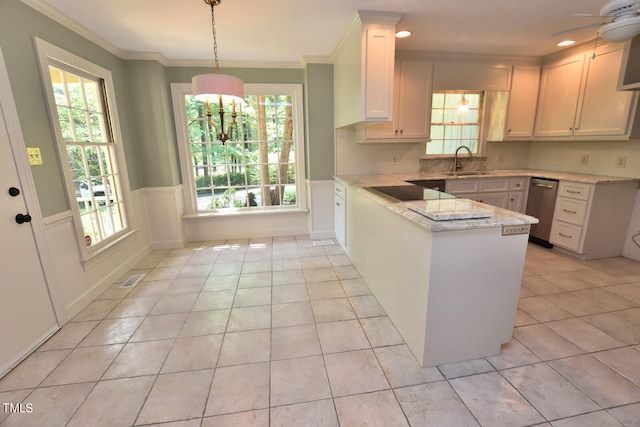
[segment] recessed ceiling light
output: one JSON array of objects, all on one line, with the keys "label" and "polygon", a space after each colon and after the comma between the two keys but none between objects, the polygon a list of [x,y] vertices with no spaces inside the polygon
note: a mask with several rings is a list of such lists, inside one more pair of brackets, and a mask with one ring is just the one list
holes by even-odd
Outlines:
[{"label": "recessed ceiling light", "polygon": [[557,43],[556,46],[562,47],[571,45],[575,43],[575,41],[573,40],[566,40]]},{"label": "recessed ceiling light", "polygon": [[411,31],[407,30],[402,30],[395,33],[396,38],[404,38],[409,37],[412,33]]}]

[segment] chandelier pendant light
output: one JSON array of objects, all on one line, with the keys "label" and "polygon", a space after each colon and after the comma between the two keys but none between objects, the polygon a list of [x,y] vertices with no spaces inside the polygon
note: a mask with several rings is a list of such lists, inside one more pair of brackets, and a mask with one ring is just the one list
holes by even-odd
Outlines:
[{"label": "chandelier pendant light", "polygon": [[[214,7],[220,4],[221,0],[202,0],[211,7],[211,21],[214,46],[215,74],[205,74],[197,75],[192,78],[192,88],[194,96],[197,100],[205,103],[208,122],[216,131],[216,138],[224,144],[230,138],[229,134],[231,130],[232,126],[236,124],[236,102],[241,103],[244,99],[244,88],[243,81],[236,77],[220,74],[217,47]],[[218,105],[218,112],[220,120],[219,128],[212,120],[212,114],[211,103],[217,101]],[[231,120],[225,128],[225,113],[223,105],[231,103]]]}]

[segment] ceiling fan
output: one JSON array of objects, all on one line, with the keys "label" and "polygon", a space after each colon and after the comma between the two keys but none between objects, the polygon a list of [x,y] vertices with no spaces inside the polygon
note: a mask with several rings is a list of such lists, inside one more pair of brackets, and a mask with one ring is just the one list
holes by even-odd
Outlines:
[{"label": "ceiling fan", "polygon": [[621,42],[633,38],[640,33],[640,0],[611,0],[601,8],[600,15],[578,14],[573,14],[577,16],[596,17],[603,21],[556,33],[552,36],[556,36],[586,29],[599,27],[598,32],[604,39],[610,42]]}]

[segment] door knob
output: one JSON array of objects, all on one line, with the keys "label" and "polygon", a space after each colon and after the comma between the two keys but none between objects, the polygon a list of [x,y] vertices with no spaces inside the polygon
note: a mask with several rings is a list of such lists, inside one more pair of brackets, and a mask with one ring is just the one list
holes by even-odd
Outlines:
[{"label": "door knob", "polygon": [[11,196],[14,197],[18,196],[20,194],[20,190],[18,188],[14,187],[10,187],[8,191]]},{"label": "door knob", "polygon": [[17,214],[15,218],[16,223],[20,224],[31,222],[32,218],[28,213],[26,214]]}]

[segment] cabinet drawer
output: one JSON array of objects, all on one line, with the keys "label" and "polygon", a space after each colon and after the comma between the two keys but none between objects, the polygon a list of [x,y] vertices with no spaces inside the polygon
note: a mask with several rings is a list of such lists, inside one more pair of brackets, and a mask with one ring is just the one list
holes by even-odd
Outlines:
[{"label": "cabinet drawer", "polygon": [[478,180],[459,179],[454,180],[446,180],[446,192],[453,194],[478,193]]},{"label": "cabinet drawer", "polygon": [[522,191],[525,189],[527,182],[527,178],[514,178],[510,180],[509,191]]},{"label": "cabinet drawer", "polygon": [[554,215],[554,219],[563,221],[580,226],[584,225],[584,221],[587,209],[587,201],[568,199],[560,196],[557,200]]},{"label": "cabinet drawer", "polygon": [[334,182],[334,194],[339,197],[343,199],[347,198],[346,197],[346,191],[345,187],[341,184],[336,182]]},{"label": "cabinet drawer", "polygon": [[588,200],[591,190],[592,185],[570,182],[561,181],[559,185],[558,192],[558,197],[567,197],[575,199],[584,200]]},{"label": "cabinet drawer", "polygon": [[553,221],[549,240],[551,244],[557,245],[579,253],[582,230],[582,227],[564,223],[557,221]]},{"label": "cabinet drawer", "polygon": [[481,179],[478,183],[478,192],[505,192],[509,190],[510,183],[510,179],[493,180],[485,179]]}]

